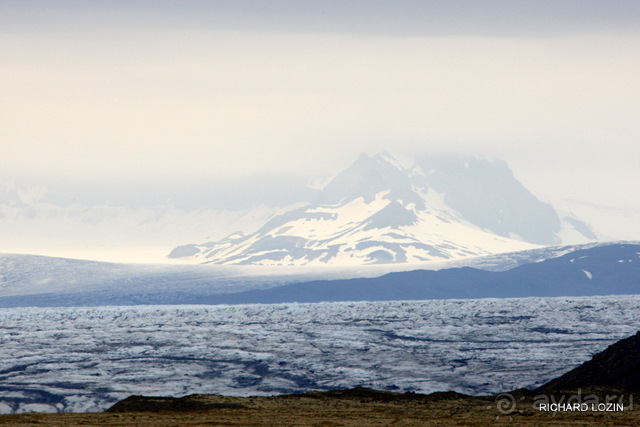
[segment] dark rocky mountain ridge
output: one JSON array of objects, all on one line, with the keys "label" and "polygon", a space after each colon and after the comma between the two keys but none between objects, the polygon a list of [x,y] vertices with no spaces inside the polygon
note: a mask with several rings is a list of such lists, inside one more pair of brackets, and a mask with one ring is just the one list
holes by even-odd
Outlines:
[{"label": "dark rocky mountain ridge", "polygon": [[496,272],[467,267],[438,270],[420,270],[390,273],[376,278],[369,278],[334,280],[323,280],[290,284],[268,289],[213,296],[206,299],[207,303],[216,304],[271,303],[296,302],[411,300],[430,299],[577,296],[628,294],[640,294],[640,244],[608,244],[571,252],[559,257],[522,265],[506,271]]},{"label": "dark rocky mountain ridge", "polygon": [[640,331],[634,335],[616,342],[601,352],[594,355],[592,359],[538,388],[536,392],[547,392],[573,390],[581,389],[585,390],[602,389],[610,389],[631,392],[640,392]]}]

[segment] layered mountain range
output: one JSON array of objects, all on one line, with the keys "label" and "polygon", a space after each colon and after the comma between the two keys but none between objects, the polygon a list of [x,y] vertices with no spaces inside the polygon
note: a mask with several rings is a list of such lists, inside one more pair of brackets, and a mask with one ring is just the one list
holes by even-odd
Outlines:
[{"label": "layered mountain range", "polygon": [[553,207],[539,200],[516,179],[505,162],[461,156],[434,156],[417,158],[410,167],[405,167],[387,152],[372,156],[362,154],[351,166],[339,173],[319,192],[313,201],[274,217],[256,231],[249,234],[236,232],[219,241],[179,246],[171,251],[168,258],[180,258],[202,263],[250,265],[301,265],[334,264],[347,265],[418,262],[453,259],[530,249],[537,247],[565,243],[582,243],[598,239],[590,227],[576,218],[560,217]]},{"label": "layered mountain range", "polygon": [[291,269],[210,265],[162,265],[120,264],[16,254],[0,254],[0,307],[101,306],[107,305],[174,304],[267,304],[292,302],[309,303],[332,301],[373,301],[484,298],[552,297],[563,296],[626,295],[640,294],[640,241],[546,247],[525,251],[470,258],[440,263],[440,269],[416,269],[410,264],[375,265],[354,267],[328,266],[319,269],[297,268]]}]

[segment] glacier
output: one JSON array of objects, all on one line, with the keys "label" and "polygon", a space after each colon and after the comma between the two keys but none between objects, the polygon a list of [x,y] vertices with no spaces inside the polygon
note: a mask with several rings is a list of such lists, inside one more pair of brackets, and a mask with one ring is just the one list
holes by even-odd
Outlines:
[{"label": "glacier", "polygon": [[[210,265],[150,265],[116,264],[28,255],[0,254],[0,307],[137,305],[142,304],[227,304],[383,300],[416,300],[454,298],[584,296],[640,293],[640,242],[617,242],[553,247],[435,263],[413,263],[357,266],[283,267]],[[592,278],[588,277],[582,270],[590,271]]]},{"label": "glacier", "polygon": [[640,329],[640,296],[577,297],[364,302],[220,306],[161,306],[38,308],[13,308],[0,310],[0,413],[41,412],[78,412],[99,411],[132,394],[179,396],[195,393],[239,395],[268,395],[364,386],[384,390],[428,392],[448,390],[477,395],[541,385],[589,359],[595,353]]}]

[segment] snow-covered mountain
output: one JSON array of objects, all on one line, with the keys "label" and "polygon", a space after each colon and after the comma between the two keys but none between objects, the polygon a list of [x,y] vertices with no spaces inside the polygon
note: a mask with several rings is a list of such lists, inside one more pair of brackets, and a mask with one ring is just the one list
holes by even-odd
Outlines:
[{"label": "snow-covered mountain", "polygon": [[386,152],[371,157],[363,153],[353,165],[336,175],[322,190],[315,201],[275,217],[249,235],[238,232],[218,241],[180,246],[169,253],[169,258],[182,258],[204,263],[254,265],[368,264],[418,262],[461,258],[530,249],[542,245],[586,242],[596,238],[587,225],[576,219],[561,220],[552,207],[540,201],[520,184],[504,162],[457,156],[424,157],[416,160],[412,167],[404,167]]}]

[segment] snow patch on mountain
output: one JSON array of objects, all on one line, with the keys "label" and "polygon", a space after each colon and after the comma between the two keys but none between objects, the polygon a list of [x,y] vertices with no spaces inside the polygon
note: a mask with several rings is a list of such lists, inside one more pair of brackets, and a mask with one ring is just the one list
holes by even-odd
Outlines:
[{"label": "snow patch on mountain", "polygon": [[[368,203],[361,197],[343,205],[316,206],[291,212],[268,224],[260,230],[247,236],[230,236],[222,241],[209,244],[187,246],[191,252],[201,251],[193,255],[202,261],[221,264],[292,265],[303,265],[327,263],[348,265],[393,262],[417,262],[438,259],[449,259],[534,248],[531,244],[504,238],[462,224],[446,213],[430,209],[418,210],[414,202],[406,206],[400,201],[392,201],[386,198],[388,192],[379,193]],[[172,252],[172,256],[178,256],[187,247],[179,247]],[[474,242],[465,244],[459,241]]]},{"label": "snow patch on mountain", "polygon": [[417,159],[411,167],[406,167],[386,152],[372,156],[362,154],[353,165],[339,173],[323,188],[315,202],[275,217],[258,230],[248,235],[231,235],[219,241],[177,247],[169,254],[169,258],[185,258],[204,263],[223,264],[288,265],[405,263],[453,259],[524,250],[569,240],[573,243],[583,243],[596,238],[588,226],[572,218],[561,219],[551,206],[540,201],[520,184],[504,162],[460,156],[443,156]]}]

